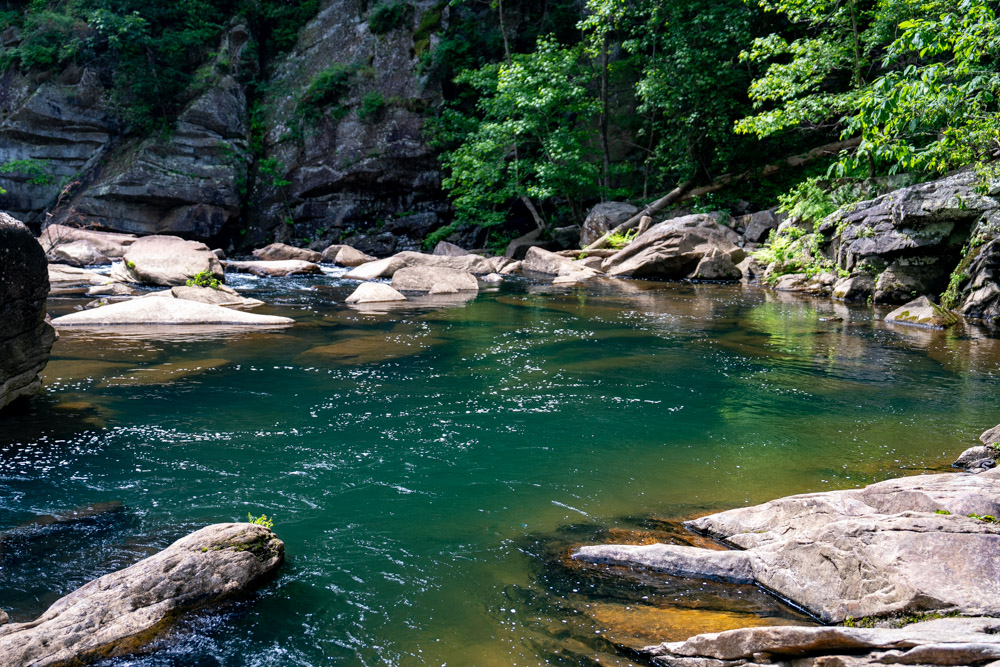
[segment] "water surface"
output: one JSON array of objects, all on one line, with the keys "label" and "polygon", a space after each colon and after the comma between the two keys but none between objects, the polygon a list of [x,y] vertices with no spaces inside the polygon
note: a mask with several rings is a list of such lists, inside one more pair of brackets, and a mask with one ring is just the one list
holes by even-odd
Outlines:
[{"label": "water surface", "polygon": [[[519,280],[472,299],[378,311],[355,311],[341,305],[352,287],[333,275],[277,280],[236,277],[239,289],[273,304],[263,312],[292,316],[296,327],[258,332],[62,332],[45,375],[47,390],[25,413],[4,418],[0,448],[0,606],[18,621],[30,620],[54,600],[96,576],[130,564],[205,524],[268,513],[285,543],[289,560],[277,579],[249,598],[194,617],[149,656],[115,662],[129,665],[514,664],[630,664],[627,647],[753,623],[808,622],[806,617],[755,589],[634,574],[622,580],[604,569],[577,567],[565,558],[574,544],[612,540],[688,540],[675,520],[794,493],[850,487],[893,476],[942,469],[984,429],[1000,421],[1000,342],[971,326],[946,333],[887,328],[871,310],[777,295],[752,288],[632,283],[557,289]],[[102,503],[80,520],[61,520],[67,511]],[[52,300],[52,313],[68,312],[80,300]]]}]

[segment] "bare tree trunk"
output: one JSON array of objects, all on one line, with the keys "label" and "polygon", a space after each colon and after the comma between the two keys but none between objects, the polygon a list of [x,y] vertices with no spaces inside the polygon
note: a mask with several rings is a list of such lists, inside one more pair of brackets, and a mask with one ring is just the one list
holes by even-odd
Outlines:
[{"label": "bare tree trunk", "polygon": [[650,217],[679,199],[684,193],[690,185],[691,181],[684,181],[668,194],[646,206],[644,209],[637,214],[608,232],[585,248],[586,251],[602,248],[606,246],[609,238],[612,234],[620,233],[633,227],[646,217]]},{"label": "bare tree trunk", "polygon": [[606,200],[607,192],[611,190],[610,175],[610,153],[608,133],[609,115],[608,64],[609,56],[608,52],[609,42],[609,37],[606,31],[603,38],[601,58],[600,94],[601,100],[600,129],[599,127],[602,153],[602,177],[604,190],[601,194],[601,202]]}]

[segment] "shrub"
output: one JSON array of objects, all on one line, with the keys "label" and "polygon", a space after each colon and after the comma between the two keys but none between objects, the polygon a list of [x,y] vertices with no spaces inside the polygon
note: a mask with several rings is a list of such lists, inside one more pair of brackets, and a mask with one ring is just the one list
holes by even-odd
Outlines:
[{"label": "shrub", "polygon": [[258,517],[254,517],[251,513],[248,513],[248,522],[254,525],[259,525],[271,530],[274,524],[273,517],[268,517],[265,513]]},{"label": "shrub", "polygon": [[337,104],[336,114],[342,115],[347,111],[338,105],[346,95],[350,92],[351,78],[355,68],[341,63],[337,63],[316,75],[299,101],[296,110],[301,117],[314,121],[318,119],[326,108]]},{"label": "shrub", "polygon": [[373,91],[366,94],[361,101],[361,105],[358,111],[358,115],[361,120],[373,120],[379,117],[386,105],[384,97],[378,91]]},{"label": "shrub", "polygon": [[186,286],[190,287],[194,286],[203,287],[208,287],[214,289],[219,289],[222,283],[209,271],[202,271],[197,274],[186,282]]},{"label": "shrub", "polygon": [[401,27],[413,17],[413,6],[404,2],[383,2],[374,7],[368,19],[369,27],[374,34],[382,35]]}]

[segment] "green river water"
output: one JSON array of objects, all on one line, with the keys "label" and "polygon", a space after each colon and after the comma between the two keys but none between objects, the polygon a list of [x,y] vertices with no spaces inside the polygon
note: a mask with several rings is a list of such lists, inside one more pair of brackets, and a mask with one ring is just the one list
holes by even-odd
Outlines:
[{"label": "green river water", "polygon": [[[242,291],[271,303],[264,311],[296,318],[293,328],[267,331],[62,331],[45,374],[46,390],[21,414],[7,414],[0,425],[0,606],[17,622],[31,619],[57,598],[100,574],[126,566],[205,525],[267,512],[286,545],[287,562],[276,579],[243,600],[194,615],[149,654],[109,665],[440,665],[630,664],[629,647],[749,624],[810,621],[807,617],[752,587],[683,581],[574,565],[566,556],[577,543],[688,539],[675,520],[794,493],[856,486],[884,478],[945,468],[984,429],[1000,421],[1000,341],[970,326],[947,332],[890,329],[870,310],[731,286],[630,283],[559,289],[517,280],[468,301],[361,312],[341,305],[353,286],[333,273],[320,277],[233,281]],[[68,312],[80,299],[52,299],[52,314]],[[85,506],[94,510],[74,522],[58,517]]]}]

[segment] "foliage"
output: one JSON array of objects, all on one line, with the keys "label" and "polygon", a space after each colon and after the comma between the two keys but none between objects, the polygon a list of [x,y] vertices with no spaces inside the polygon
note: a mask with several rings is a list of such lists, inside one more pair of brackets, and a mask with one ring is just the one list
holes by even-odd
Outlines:
[{"label": "foliage", "polygon": [[638,229],[631,229],[624,232],[617,232],[609,234],[606,241],[607,247],[614,249],[620,249],[625,247],[635,239],[638,234]]},{"label": "foliage", "polygon": [[11,160],[0,165],[0,174],[16,174],[26,179],[27,183],[34,185],[48,185],[53,183],[54,179],[46,170],[48,166],[48,162],[44,160],[24,159],[19,160]]},{"label": "foliage", "polygon": [[386,102],[382,94],[376,91],[368,92],[362,99],[358,111],[358,115],[361,120],[373,120],[379,117],[386,106]]},{"label": "foliage", "polygon": [[251,513],[248,513],[248,523],[262,526],[269,530],[273,528],[274,522],[273,517],[268,517],[267,515],[263,514],[258,517],[254,517]]},{"label": "foliage", "polygon": [[566,47],[549,38],[540,38],[534,53],[514,55],[510,64],[488,65],[476,70],[463,72],[457,80],[474,88],[481,96],[473,117],[453,108],[446,111],[441,120],[438,139],[455,147],[444,152],[441,159],[446,172],[443,185],[453,198],[457,223],[471,223],[486,226],[504,223],[511,201],[536,201],[561,197],[579,215],[579,202],[585,194],[594,190],[598,172],[593,162],[588,124],[597,114],[597,103],[588,90],[579,47]]},{"label": "foliage", "polygon": [[788,213],[790,217],[809,223],[817,223],[840,208],[834,202],[829,191],[821,186],[821,181],[817,178],[811,178],[802,182],[786,194],[778,196],[779,204],[779,211]]},{"label": "foliage", "polygon": [[216,278],[214,276],[211,271],[204,271],[197,273],[193,278],[186,280],[186,286],[190,287],[194,286],[201,287],[208,287],[214,289],[220,288],[222,283]]},{"label": "foliage", "polygon": [[274,156],[260,160],[257,166],[258,174],[261,180],[266,186],[278,189],[291,185],[291,181],[286,178],[287,166]]},{"label": "foliage", "polygon": [[382,35],[401,27],[413,18],[414,7],[408,3],[395,0],[387,2],[381,2],[374,7],[369,15],[368,22],[371,31],[377,35]]},{"label": "foliage", "polygon": [[332,112],[335,117],[342,117],[347,111],[339,104],[350,91],[352,77],[358,68],[340,63],[336,63],[317,74],[312,80],[306,90],[299,99],[296,109],[297,114],[304,119],[316,122],[327,108],[333,106]]}]

